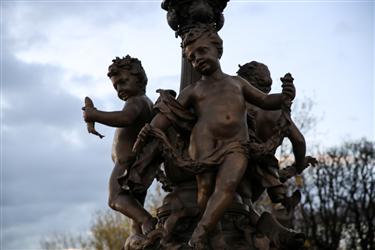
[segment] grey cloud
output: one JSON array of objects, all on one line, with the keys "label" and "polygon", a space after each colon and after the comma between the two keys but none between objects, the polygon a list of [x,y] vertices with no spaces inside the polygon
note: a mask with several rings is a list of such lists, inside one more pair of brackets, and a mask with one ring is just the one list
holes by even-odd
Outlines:
[{"label": "grey cloud", "polygon": [[[81,202],[95,201],[99,192],[106,189],[106,180],[105,176],[109,176],[112,165],[110,157],[110,145],[112,129],[101,129],[108,136],[101,140],[88,135],[80,116],[78,121],[71,122],[71,128],[64,124],[52,126],[41,122],[22,125],[15,125],[9,128],[3,138],[3,142],[6,146],[3,151],[4,155],[3,162],[3,184],[6,191],[3,197],[3,205],[10,206],[18,206],[26,203],[33,204],[53,201],[60,205],[63,210],[65,204]],[[63,136],[61,131],[69,133],[71,129],[77,132]],[[76,137],[72,142],[70,137]],[[74,140],[79,144],[76,146]]]},{"label": "grey cloud", "polygon": [[[104,2],[100,3],[75,3],[56,2],[45,3],[7,2],[3,7],[4,18],[2,23],[3,33],[1,37],[3,44],[2,59],[2,87],[4,99],[8,103],[2,108],[2,124],[6,131],[1,139],[4,146],[2,164],[2,177],[3,197],[1,207],[4,217],[2,240],[4,249],[36,249],[41,237],[51,232],[69,232],[80,226],[87,230],[89,217],[95,209],[107,207],[107,185],[109,176],[113,166],[110,158],[111,140],[114,129],[98,126],[98,130],[107,136],[102,140],[87,134],[81,111],[82,101],[59,88],[65,76],[64,69],[47,64],[25,63],[15,56],[16,53],[29,48],[43,48],[50,39],[50,31],[64,27],[65,22],[77,23],[91,27],[105,28],[111,23],[125,23],[129,25],[144,18],[144,15],[152,11],[151,19],[158,15],[164,16],[165,12],[160,9],[160,2],[153,4],[131,4],[121,3],[108,5]],[[71,81],[83,86],[92,82],[92,78],[88,76],[73,76]],[[158,8],[160,12],[153,12]]]},{"label": "grey cloud", "polygon": [[[21,249],[37,247],[38,241],[43,235],[47,235],[52,231],[66,232],[75,228],[82,223],[83,218],[74,213],[70,214],[66,212],[73,207],[85,206],[85,204],[92,204],[91,209],[87,210],[85,215],[87,220],[95,209],[106,206],[107,186],[107,181],[112,166],[109,155],[109,140],[100,143],[96,141],[89,143],[88,147],[77,148],[63,141],[52,131],[40,126],[40,132],[34,132],[34,138],[24,136],[30,133],[34,126],[17,128],[18,132],[5,135],[5,149],[3,163],[3,180],[2,184],[4,189],[2,204],[2,208],[4,219],[3,224],[6,239],[4,247],[9,250],[12,246]],[[30,237],[28,243],[21,243],[16,239],[20,237]],[[81,140],[90,141],[87,137]]]},{"label": "grey cloud", "polygon": [[[77,121],[81,121],[82,114],[81,113],[82,101],[64,92],[58,85],[63,77],[63,71],[57,67],[47,65],[23,63],[8,53],[4,53],[4,56],[1,58],[3,67],[3,80],[2,87],[5,95],[5,99],[8,103],[9,107],[3,110],[4,115],[3,120],[3,124],[10,126],[15,126],[33,122],[36,123],[44,123],[44,125],[62,126],[66,128],[76,126]],[[87,77],[87,82],[91,79]]]},{"label": "grey cloud", "polygon": [[109,24],[118,23],[126,23],[130,25],[140,19],[144,20],[144,15],[148,15],[148,18],[155,19],[155,15],[160,16],[166,15],[166,12],[161,9],[159,1],[137,4],[126,2],[110,3],[104,2],[95,2],[89,1],[85,2],[59,1],[60,2],[53,1],[44,3],[8,2],[4,3],[4,33],[7,37],[8,45],[12,49],[16,48],[20,49],[25,48],[30,44],[42,46],[48,38],[48,30],[52,27],[58,27],[64,22],[70,20],[78,23],[83,22],[97,28],[108,27]]},{"label": "grey cloud", "polygon": [[[90,211],[96,207],[106,206],[107,181],[112,167],[110,156],[112,128],[100,128],[107,137],[101,140],[87,134],[81,111],[82,101],[58,88],[64,74],[62,69],[48,65],[24,63],[13,56],[10,51],[6,51],[1,59],[4,73],[2,87],[9,107],[2,107],[2,121],[5,131],[2,142],[5,146],[3,150],[2,171],[3,200],[1,205],[4,218],[3,224],[5,233],[4,249],[26,249],[26,243],[18,240],[18,237],[27,238],[34,249],[38,244],[37,240],[43,235],[48,234],[49,230],[66,231],[80,223],[76,214],[65,214],[72,206],[77,208],[91,204],[91,210],[86,211],[86,218],[90,217]],[[90,76],[74,79],[81,81],[90,81]]]},{"label": "grey cloud", "polygon": [[[21,218],[22,220],[8,227],[3,228],[3,242],[2,247],[8,250],[12,249],[15,250],[38,249],[40,248],[39,243],[41,239],[53,233],[65,233],[69,232],[82,233],[86,232],[91,215],[88,211],[94,211],[98,209],[104,209],[100,205],[87,203],[81,204],[68,204],[63,210],[59,210],[57,206],[48,204],[43,204],[31,206],[27,204],[16,208],[5,208],[4,211],[11,210],[15,218]],[[32,220],[32,217],[39,218],[36,220]],[[27,214],[28,216],[23,216],[23,214]],[[53,213],[50,211],[56,211]]]},{"label": "grey cloud", "polygon": [[30,64],[22,62],[13,55],[10,50],[4,50],[3,54],[1,58],[1,62],[3,71],[2,86],[3,90],[7,92],[9,91],[9,94],[15,94],[28,92],[33,90],[38,91],[44,81],[52,81],[51,86],[61,76],[62,72],[59,68],[52,66],[46,65]]},{"label": "grey cloud", "polygon": [[[2,204],[6,206],[17,206],[25,203],[36,204],[51,201],[64,205],[65,203],[95,201],[98,192],[102,190],[106,190],[106,180],[105,176],[109,176],[112,165],[110,159],[103,147],[99,147],[98,154],[93,150],[75,150],[75,153],[68,149],[70,145],[63,145],[59,148],[55,147],[54,152],[43,149],[47,148],[51,141],[45,141],[44,146],[36,145],[32,143],[27,145],[24,141],[14,145],[11,150],[4,150],[6,155],[3,160],[5,168],[3,171],[4,177],[3,185],[6,191],[3,196],[3,200]],[[24,142],[27,146],[23,146]]]}]

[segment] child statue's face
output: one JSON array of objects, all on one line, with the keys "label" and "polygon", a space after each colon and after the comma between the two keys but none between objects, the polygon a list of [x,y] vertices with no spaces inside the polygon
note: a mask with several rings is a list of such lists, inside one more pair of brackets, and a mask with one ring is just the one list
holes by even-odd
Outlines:
[{"label": "child statue's face", "polygon": [[138,95],[141,91],[140,86],[139,88],[139,83],[137,83],[138,79],[136,76],[132,75],[129,71],[125,70],[121,70],[118,74],[114,75],[110,78],[117,93],[119,98],[125,101],[130,97],[133,96]]},{"label": "child statue's face", "polygon": [[271,91],[272,81],[272,79],[271,78],[266,76],[266,77],[263,78],[259,81],[255,83],[255,87],[263,92],[267,94]]},{"label": "child statue's face", "polygon": [[186,46],[185,50],[185,54],[188,60],[192,64],[193,68],[197,70],[200,74],[205,75],[209,75],[215,72],[219,67],[219,61],[217,48],[208,41],[203,39],[202,40],[198,40]]}]

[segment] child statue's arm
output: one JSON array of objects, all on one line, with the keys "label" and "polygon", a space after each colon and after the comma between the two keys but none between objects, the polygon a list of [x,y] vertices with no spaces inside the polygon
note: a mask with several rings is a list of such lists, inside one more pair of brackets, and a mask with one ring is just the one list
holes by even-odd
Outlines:
[{"label": "child statue's arm", "polygon": [[138,99],[128,100],[123,110],[119,111],[114,111],[110,112],[102,111],[95,109],[96,108],[85,109],[84,116],[86,122],[98,122],[108,126],[117,127],[125,127],[130,126],[136,122],[136,120],[141,112],[143,107],[141,102]]},{"label": "child statue's arm", "polygon": [[241,78],[238,78],[241,82],[244,97],[247,102],[254,104],[265,110],[274,110],[281,109],[285,99],[285,97],[290,98],[288,99],[293,100],[295,96],[295,88],[292,81],[283,82],[282,88],[282,93],[278,94],[271,94],[267,95],[257,89],[249,83]]},{"label": "child statue's arm", "polygon": [[293,122],[292,122],[289,129],[290,129],[288,137],[292,144],[292,147],[295,160],[295,164],[297,169],[303,169],[305,164],[306,144],[305,139],[301,132],[300,131]]},{"label": "child statue's arm", "polygon": [[[133,152],[138,153],[145,144],[151,131],[152,131],[152,128],[156,128],[161,130],[162,131],[166,131],[172,124],[172,123],[164,114],[160,113],[159,113],[151,120],[150,124],[146,124],[142,129],[138,135],[138,137],[133,147]],[[183,107],[188,108],[191,103],[191,99],[193,94],[192,90],[192,86],[191,85],[183,89],[177,99],[177,100]]]}]

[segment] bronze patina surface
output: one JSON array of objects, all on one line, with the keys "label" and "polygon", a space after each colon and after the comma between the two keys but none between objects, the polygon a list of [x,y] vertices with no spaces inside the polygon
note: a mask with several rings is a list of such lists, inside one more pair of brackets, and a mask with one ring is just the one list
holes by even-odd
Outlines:
[{"label": "bronze patina surface", "polygon": [[[110,179],[109,190],[109,206],[133,220],[132,234],[126,241],[124,248],[129,250],[150,249],[197,249],[201,250],[218,249],[301,249],[306,236],[280,224],[271,213],[265,212],[258,214],[253,205],[266,190],[272,202],[281,204],[290,212],[302,197],[298,189],[289,198],[284,183],[287,179],[299,174],[308,166],[315,164],[315,158],[306,155],[306,143],[304,137],[291,118],[291,107],[295,94],[294,80],[290,72],[281,77],[282,93],[269,94],[272,82],[267,65],[253,61],[242,66],[234,77],[221,71],[220,60],[223,53],[223,42],[218,33],[224,24],[223,12],[229,0],[164,0],[161,7],[167,11],[167,22],[181,39],[182,55],[182,67],[180,89],[178,96],[173,90],[158,90],[160,97],[153,104],[145,94],[147,78],[140,61],[129,56],[114,59],[108,74],[119,98],[125,101],[123,110],[107,112],[98,110],[90,99],[86,98],[83,116],[90,133],[101,136],[94,128],[94,122],[116,127],[112,157],[115,165]],[[147,191],[155,178],[161,183],[167,194],[155,218],[143,207]],[[292,142],[295,164],[279,170],[279,161],[273,156],[285,137]]]}]

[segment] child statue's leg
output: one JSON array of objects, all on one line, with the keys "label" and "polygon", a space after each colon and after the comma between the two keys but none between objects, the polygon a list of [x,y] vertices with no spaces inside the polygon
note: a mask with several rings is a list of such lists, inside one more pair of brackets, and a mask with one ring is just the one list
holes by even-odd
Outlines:
[{"label": "child statue's leg", "polygon": [[301,194],[299,190],[296,190],[289,198],[287,195],[286,188],[284,185],[280,185],[275,187],[271,187],[267,189],[267,192],[270,198],[273,203],[281,203],[287,210],[289,212],[300,202],[301,198]]},{"label": "child statue's leg", "polygon": [[108,202],[110,207],[115,210],[134,220],[136,222],[140,224],[143,233],[146,234],[153,230],[155,227],[156,222],[154,218],[144,209],[143,205],[146,194],[146,192],[135,197],[128,192],[121,189],[121,187],[117,179],[123,173],[125,169],[119,165],[115,165],[110,178],[109,187],[109,198]]},{"label": "child statue's leg", "polygon": [[206,241],[207,234],[213,230],[221,218],[225,211],[231,204],[236,190],[245,172],[247,165],[247,156],[241,153],[232,153],[227,156],[224,162],[220,166],[216,178],[215,190],[209,199],[204,213],[192,235],[190,244],[193,245],[202,241]]},{"label": "child statue's leg", "polygon": [[210,173],[206,173],[200,174],[196,176],[197,182],[197,204],[199,209],[202,214],[205,210],[208,201],[210,197],[211,196],[215,186],[215,178],[216,176],[214,172],[208,172]]}]

